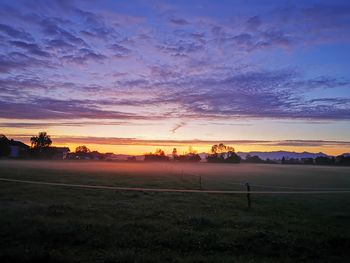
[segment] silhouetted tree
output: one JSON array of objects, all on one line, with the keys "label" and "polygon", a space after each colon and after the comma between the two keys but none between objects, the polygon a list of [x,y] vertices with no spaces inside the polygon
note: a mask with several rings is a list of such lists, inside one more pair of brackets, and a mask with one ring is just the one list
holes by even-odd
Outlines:
[{"label": "silhouetted tree", "polygon": [[165,152],[159,148],[157,148],[155,152],[155,155],[161,156],[165,156]]},{"label": "silhouetted tree", "polygon": [[211,148],[211,153],[214,154],[224,154],[228,152],[234,152],[234,148],[230,146],[227,146],[222,143],[221,143],[217,145],[213,145]]},{"label": "silhouetted tree", "polygon": [[175,148],[173,148],[172,154],[173,160],[176,160],[177,156],[178,158],[177,149]]},{"label": "silhouetted tree", "polygon": [[339,155],[341,156],[337,156],[335,160],[335,164],[338,165],[350,166],[350,156],[349,156]]},{"label": "silhouetted tree", "polygon": [[333,157],[329,158],[329,157],[318,156],[320,157],[316,157],[315,160],[315,164],[320,165],[331,165],[335,164],[335,158]]},{"label": "silhouetted tree", "polygon": [[[241,157],[237,155],[234,151],[229,151],[227,152],[227,156],[225,160],[225,161],[229,163],[240,163],[241,159]],[[232,146],[231,148],[233,149]]]},{"label": "silhouetted tree", "polygon": [[207,161],[210,162],[221,162],[236,163],[240,163],[241,159],[235,152],[233,147],[224,145],[224,144],[221,143],[217,145],[213,145],[211,148],[211,155],[210,153],[207,157]]},{"label": "silhouetted tree", "polygon": [[9,155],[11,151],[10,145],[10,141],[8,139],[5,135],[0,135],[0,157],[4,157],[9,156]]},{"label": "silhouetted tree", "polygon": [[99,151],[90,151],[92,152],[85,153],[90,159],[97,160],[102,160],[104,159],[104,155],[103,154],[98,152]]},{"label": "silhouetted tree", "polygon": [[199,162],[201,160],[201,156],[200,158],[199,154],[193,153],[189,153],[187,154],[178,156],[178,161],[191,162]]},{"label": "silhouetted tree", "polygon": [[52,141],[49,135],[48,136],[46,132],[40,132],[38,136],[35,136],[31,137],[30,142],[31,140],[31,146],[34,148],[42,148],[49,147],[52,143]]},{"label": "silhouetted tree", "polygon": [[197,154],[197,152],[198,151],[194,150],[192,146],[189,146],[188,151],[189,154]]},{"label": "silhouetted tree", "polygon": [[257,156],[252,156],[248,154],[245,159],[246,162],[251,163],[262,163],[265,161],[263,160],[258,156],[256,155]]},{"label": "silhouetted tree", "polygon": [[164,151],[158,148],[159,149],[156,149],[155,153],[149,153],[144,155],[144,161],[169,161],[169,157],[165,155]]},{"label": "silhouetted tree", "polygon": [[136,160],[137,160],[135,156],[129,156],[131,157],[127,157],[127,161],[130,162],[136,162]]},{"label": "silhouetted tree", "polygon": [[304,164],[314,164],[314,159],[312,158],[301,158],[301,163]]},{"label": "silhouetted tree", "polygon": [[89,148],[84,145],[81,146],[78,146],[75,151],[75,154],[72,156],[75,156],[76,159],[91,159],[98,158],[98,156],[95,152],[94,157],[92,154]]},{"label": "silhouetted tree", "polygon": [[87,146],[83,145],[82,146],[78,146],[75,151],[77,153],[90,153],[90,150]]},{"label": "silhouetted tree", "polygon": [[[198,162],[202,159],[201,158],[197,152],[198,151],[193,150],[193,149],[190,145],[188,152],[182,155],[174,155],[173,153],[173,157],[174,161],[185,162]],[[175,147],[174,150],[176,150]]]}]

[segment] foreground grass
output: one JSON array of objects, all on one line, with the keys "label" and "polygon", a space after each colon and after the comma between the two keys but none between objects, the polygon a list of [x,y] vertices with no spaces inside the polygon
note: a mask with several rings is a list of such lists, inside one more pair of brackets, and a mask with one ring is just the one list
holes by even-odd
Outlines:
[{"label": "foreground grass", "polygon": [[[275,196],[253,195],[253,209],[247,209],[245,197],[241,195],[220,195],[165,193],[138,193],[97,190],[87,190],[0,182],[0,262],[200,262],[344,262],[350,259],[350,194],[339,195]],[[80,168],[75,168],[64,162],[51,164],[1,161],[0,165],[1,177],[76,183],[129,186],[152,186],[184,188],[192,188],[197,186],[197,177],[183,178],[177,167],[164,167],[154,170],[154,164],[147,166],[125,167],[121,164],[108,169],[104,168],[101,163],[94,164],[97,169],[84,169],[84,163],[79,164]],[[311,170],[294,167],[278,168],[280,175],[288,185],[309,185],[313,179],[316,185],[326,185],[348,187],[347,182],[350,170],[333,170],[332,175],[321,170]],[[274,167],[266,166],[251,167],[240,166],[242,177],[230,178],[231,171],[225,174],[222,166],[216,166],[212,171],[220,171],[220,175],[211,176],[206,166],[185,168],[193,172],[202,169],[203,176],[206,180],[206,187],[226,189],[232,181],[242,180],[265,183],[271,181],[271,176],[276,177]],[[293,168],[300,172],[294,178],[299,178],[297,182],[293,181]],[[319,181],[315,180],[319,173]]]}]

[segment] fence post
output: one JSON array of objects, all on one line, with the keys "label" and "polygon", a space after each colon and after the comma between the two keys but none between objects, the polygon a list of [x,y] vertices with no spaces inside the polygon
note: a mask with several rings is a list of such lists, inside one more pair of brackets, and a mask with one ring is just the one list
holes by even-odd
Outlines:
[{"label": "fence post", "polygon": [[200,175],[199,177],[199,182],[200,190],[202,190],[202,180]]},{"label": "fence post", "polygon": [[246,183],[245,185],[247,189],[247,196],[248,208],[251,208],[251,204],[250,193],[250,187],[249,183]]}]

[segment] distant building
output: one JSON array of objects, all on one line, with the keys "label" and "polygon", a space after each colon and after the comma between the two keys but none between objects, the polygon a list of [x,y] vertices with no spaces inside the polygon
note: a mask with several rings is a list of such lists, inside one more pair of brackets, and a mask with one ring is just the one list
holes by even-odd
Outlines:
[{"label": "distant building", "polygon": [[78,160],[105,160],[106,158],[110,159],[113,154],[114,153],[110,153],[104,154],[105,153],[100,153],[97,151],[93,151],[91,152],[78,152],[68,153],[67,151],[66,157],[67,159]]},{"label": "distant building", "polygon": [[93,151],[89,153],[89,158],[92,160],[100,160],[104,159],[104,155],[100,153],[97,151]]},{"label": "distant building", "polygon": [[10,153],[9,157],[12,158],[16,158],[25,157],[27,154],[27,152],[30,147],[27,145],[19,141],[16,141],[12,139],[9,142],[10,149]]},{"label": "distant building", "polygon": [[67,147],[53,147],[54,153],[52,157],[52,159],[67,159],[68,154],[70,151],[71,150]]}]

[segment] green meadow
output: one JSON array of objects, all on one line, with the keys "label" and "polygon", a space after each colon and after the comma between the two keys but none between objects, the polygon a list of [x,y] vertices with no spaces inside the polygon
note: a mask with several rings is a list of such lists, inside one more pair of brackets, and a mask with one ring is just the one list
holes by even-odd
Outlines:
[{"label": "green meadow", "polygon": [[[350,193],[336,194],[251,194],[252,208],[247,208],[246,194],[232,194],[136,192],[40,185],[0,181],[0,262],[230,262],[345,262],[350,260]],[[200,189],[200,179],[204,190],[246,190],[240,183],[251,183],[251,191],[285,191],[282,187],[319,189],[350,189],[350,168],[322,166],[249,164],[217,164],[127,163],[80,161],[19,161],[1,160],[0,165],[0,178],[76,184],[130,187],[185,189]]]}]

